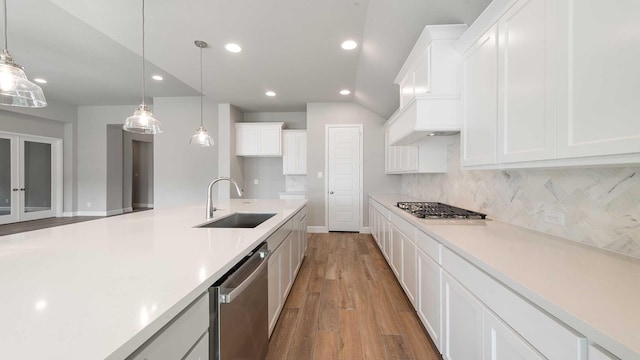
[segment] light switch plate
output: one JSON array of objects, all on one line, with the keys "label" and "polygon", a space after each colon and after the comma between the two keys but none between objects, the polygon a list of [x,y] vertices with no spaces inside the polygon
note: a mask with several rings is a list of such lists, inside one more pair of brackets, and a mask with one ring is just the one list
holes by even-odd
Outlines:
[{"label": "light switch plate", "polygon": [[544,222],[556,225],[565,226],[565,214],[562,212],[557,211],[553,210],[545,210],[544,215]]},{"label": "light switch plate", "polygon": [[254,185],[258,185],[259,184],[259,180],[258,179],[254,179]]},{"label": "light switch plate", "polygon": [[317,171],[317,176],[318,178],[322,178],[323,176],[323,174],[320,170],[318,173]]}]

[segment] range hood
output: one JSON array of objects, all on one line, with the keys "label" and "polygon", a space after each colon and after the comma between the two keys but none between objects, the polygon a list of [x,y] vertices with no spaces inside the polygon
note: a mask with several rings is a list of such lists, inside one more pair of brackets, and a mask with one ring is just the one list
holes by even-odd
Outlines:
[{"label": "range hood", "polygon": [[426,26],[404,64],[394,82],[400,86],[400,107],[389,119],[386,124],[388,135],[389,145],[396,146],[408,145],[429,136],[446,136],[459,133],[461,128],[460,122],[461,98],[462,63],[460,55],[454,50],[453,46],[463,33],[467,30],[467,26],[462,23],[452,25],[442,25]]}]

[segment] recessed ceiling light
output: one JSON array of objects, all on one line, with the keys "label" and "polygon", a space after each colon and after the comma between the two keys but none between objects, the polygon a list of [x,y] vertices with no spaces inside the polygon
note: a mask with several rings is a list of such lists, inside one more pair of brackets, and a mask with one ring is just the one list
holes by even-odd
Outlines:
[{"label": "recessed ceiling light", "polygon": [[162,81],[163,79],[163,77],[159,75],[154,75],[153,74],[152,79],[158,81]]},{"label": "recessed ceiling light", "polygon": [[44,84],[48,83],[46,82],[48,81],[42,78],[34,78],[34,81],[38,83]]},{"label": "recessed ceiling light", "polygon": [[234,53],[238,53],[242,51],[242,49],[238,44],[232,43],[230,43],[225,45],[225,49],[230,52]]},{"label": "recessed ceiling light", "polygon": [[352,50],[356,48],[357,48],[358,45],[356,41],[352,40],[345,40],[341,45],[342,48],[346,50]]},{"label": "recessed ceiling light", "polygon": [[268,91],[264,94],[267,96],[271,97],[275,97],[276,95],[276,93],[272,91]]},{"label": "recessed ceiling light", "polygon": [[346,89],[344,89],[340,91],[340,94],[343,95],[347,95],[351,94],[351,91]]}]

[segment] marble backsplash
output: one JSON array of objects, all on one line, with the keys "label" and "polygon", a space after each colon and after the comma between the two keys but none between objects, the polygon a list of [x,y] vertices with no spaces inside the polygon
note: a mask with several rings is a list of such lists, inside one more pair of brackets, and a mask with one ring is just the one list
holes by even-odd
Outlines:
[{"label": "marble backsplash", "polygon": [[[459,140],[448,146],[449,168],[447,174],[420,174],[402,175],[401,193],[430,201],[438,201],[486,213],[491,218],[635,257],[640,259],[640,167],[611,167],[464,171],[460,168]],[[546,210],[555,210],[563,213],[565,217],[565,226],[552,225],[544,221],[544,215]]]}]

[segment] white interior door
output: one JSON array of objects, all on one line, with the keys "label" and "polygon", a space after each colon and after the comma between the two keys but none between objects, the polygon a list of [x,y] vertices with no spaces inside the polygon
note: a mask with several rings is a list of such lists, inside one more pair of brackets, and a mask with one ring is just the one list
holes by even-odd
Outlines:
[{"label": "white interior door", "polygon": [[60,139],[33,137],[14,134],[0,133],[0,224],[17,222],[57,216],[61,215],[62,193],[62,162],[60,158],[62,143]]},{"label": "white interior door", "polygon": [[18,163],[18,141],[17,136],[0,133],[0,224],[12,223],[19,221],[19,186]]},{"label": "white interior door", "polygon": [[327,152],[327,202],[328,231],[360,231],[362,222],[362,125],[327,125],[327,140],[326,144]]}]

